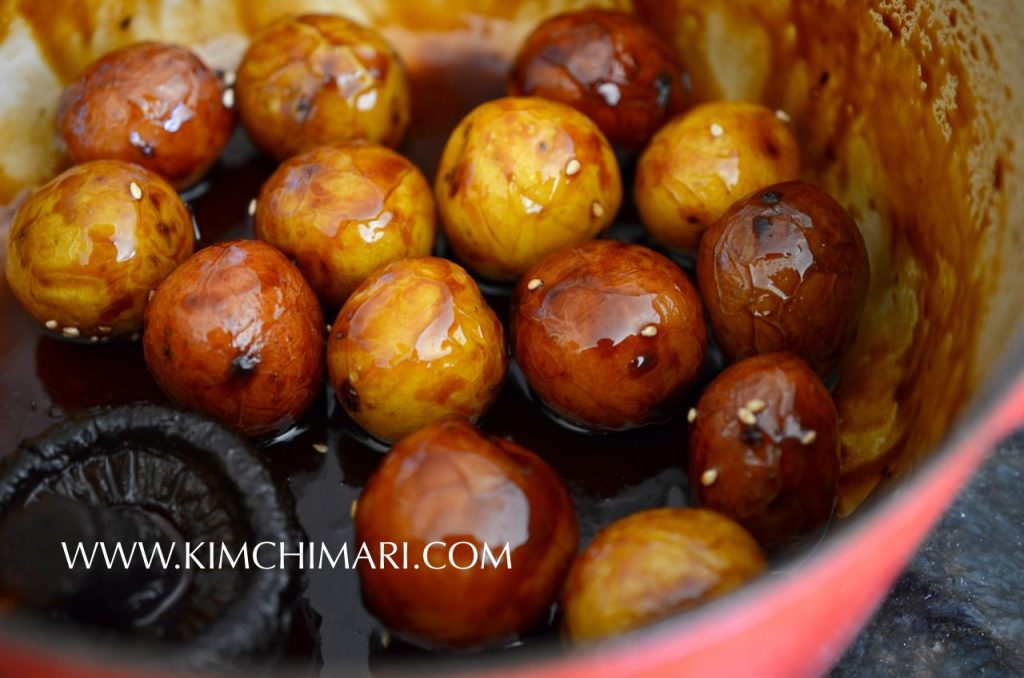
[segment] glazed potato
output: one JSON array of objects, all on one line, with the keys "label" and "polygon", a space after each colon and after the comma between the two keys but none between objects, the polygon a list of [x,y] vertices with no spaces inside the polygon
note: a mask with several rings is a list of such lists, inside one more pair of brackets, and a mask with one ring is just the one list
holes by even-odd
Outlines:
[{"label": "glazed potato", "polygon": [[754,191],[773,184],[798,178],[800,173],[799,148],[790,130],[771,110],[759,105],[743,102],[715,102],[702,105],[671,121],[654,136],[638,162],[634,187],[634,200],[642,220],[654,238],[665,246],[681,251],[695,251],[703,234],[734,202]]},{"label": "glazed potato", "polygon": [[552,411],[576,425],[602,430],[621,430],[648,423],[666,414],[664,410],[694,382],[703,361],[707,340],[702,305],[695,289],[683,272],[666,258],[646,248],[612,241],[598,240],[563,249],[529,270],[520,280],[513,298],[511,337],[515,357],[535,392]]},{"label": "glazed potato", "polygon": [[22,204],[11,225],[6,272],[11,291],[25,309],[47,329],[68,338],[95,341],[137,333],[141,328],[148,294],[194,251],[194,230],[191,215],[172,187],[157,175],[137,165],[118,161],[94,161],[74,166],[40,188]]},{"label": "glazed potato", "polygon": [[450,137],[442,155],[435,188],[442,225],[459,260],[476,273],[495,280],[513,280],[541,258],[566,245],[591,239],[611,224],[621,204],[622,192],[618,164],[606,139],[586,116],[567,106],[537,98],[503,98],[483,104],[462,120]]},{"label": "glazed potato", "polygon": [[475,420],[495,402],[507,370],[507,353],[501,324],[482,296],[474,281],[461,267],[445,259],[426,257],[405,259],[389,265],[369,277],[347,300],[333,325],[328,347],[328,370],[338,398],[352,419],[370,434],[383,441],[394,441],[451,413]]},{"label": "glazed potato", "polygon": [[[421,645],[464,648],[494,644],[529,630],[545,617],[559,590],[579,543],[575,511],[564,482],[542,459],[512,442],[482,434],[461,418],[447,418],[408,436],[393,447],[365,487],[355,514],[356,543],[365,544],[370,553],[380,553],[386,542],[406,544],[411,564],[405,569],[387,567],[371,568],[363,559],[358,568],[366,604],[391,630]],[[507,559],[499,560],[507,544]]]},{"label": "glazed potato", "polygon": [[542,97],[572,106],[594,120],[613,145],[633,150],[641,148],[666,119],[682,111],[686,106],[689,95],[683,73],[674,59],[671,47],[658,35],[631,13],[600,9],[590,9],[555,16],[540,24],[526,40],[515,59],[509,82],[509,94]]},{"label": "glazed potato", "polygon": [[324,319],[316,297],[297,269],[279,251],[260,241],[228,241],[201,250],[172,273],[157,290],[145,311],[144,352],[149,370],[166,393],[178,404],[211,415],[253,437],[276,432],[294,423],[309,406],[322,382],[324,359]]},{"label": "glazed potato", "polygon": [[563,625],[567,636],[576,643],[586,643],[629,631],[689,609],[734,590],[762,572],[766,563],[758,545],[748,533],[730,519],[708,510],[664,508],[639,512],[613,523],[601,531],[573,564],[562,595]]},{"label": "glazed potato", "polygon": [[181,46],[143,41],[114,51],[96,61],[67,86],[60,99],[57,116],[58,134],[74,162],[104,159],[122,160],[139,164],[159,174],[177,188],[188,186],[200,178],[217,160],[233,129],[234,117],[228,97],[217,75],[189,50]]},{"label": "glazed potato", "polygon": [[825,191],[804,182],[787,182],[758,191],[737,203],[707,232],[700,245],[697,266],[698,280],[715,338],[727,357],[736,360],[764,352],[791,351],[805,360],[823,377],[831,375],[854,339],[868,289],[869,263],[864,240],[850,214]]},{"label": "glazed potato", "polygon": [[382,266],[405,257],[425,256],[431,253],[436,231],[435,208],[430,187],[418,169],[408,160],[386,147],[366,144],[319,147],[294,157],[282,164],[262,187],[253,222],[256,236],[278,248],[294,260],[325,306],[336,310],[366,277]]},{"label": "glazed potato", "polygon": [[700,503],[734,519],[751,532],[763,546],[781,546],[822,525],[830,518],[836,498],[839,470],[839,435],[836,409],[827,390],[813,370],[797,357],[787,353],[767,353],[741,361],[723,371],[705,390],[694,412],[690,437],[689,474],[691,492]]},{"label": "glazed potato", "polygon": [[325,15],[305,15],[279,19],[256,35],[245,54],[237,74],[236,86],[239,116],[248,133],[259,146],[281,160],[314,146],[356,140],[364,140],[393,147],[399,144],[410,121],[410,90],[404,67],[394,49],[375,31],[339,16]]}]

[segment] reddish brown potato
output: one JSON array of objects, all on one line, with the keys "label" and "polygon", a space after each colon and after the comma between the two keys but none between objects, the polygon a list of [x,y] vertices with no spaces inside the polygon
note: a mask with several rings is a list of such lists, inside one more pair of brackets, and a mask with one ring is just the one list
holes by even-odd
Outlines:
[{"label": "reddish brown potato", "polygon": [[[395,445],[365,487],[355,514],[356,542],[379,555],[389,542],[407,545],[410,561],[406,570],[392,567],[372,568],[360,560],[359,571],[366,604],[393,631],[423,645],[465,648],[492,644],[528,630],[543,619],[557,595],[578,546],[578,531],[575,513],[566,485],[541,458],[509,441],[484,435],[463,419],[449,418],[418,431]],[[507,545],[507,559],[498,558]],[[485,544],[492,556],[484,556]]]},{"label": "reddish brown potato", "polygon": [[280,19],[256,34],[238,69],[236,87],[240,119],[253,140],[270,154],[282,159],[318,145],[363,140],[395,147],[401,141],[410,120],[410,90],[405,70],[397,54],[378,32],[339,16],[325,15],[305,15]]},{"label": "reddish brown potato", "polygon": [[664,414],[662,409],[694,382],[702,363],[707,341],[702,306],[695,289],[680,269],[664,257],[644,247],[611,241],[594,241],[561,250],[528,271],[518,283],[513,300],[511,335],[514,355],[537,395],[556,413],[573,423],[594,429],[621,430],[645,424]]},{"label": "reddish brown potato", "polygon": [[234,119],[228,96],[216,74],[188,49],[174,45],[152,42],[142,42],[113,51],[93,63],[64,90],[59,103],[57,117],[58,133],[73,160],[79,162],[101,159],[114,159],[137,163],[161,175],[176,187],[185,187],[199,179],[217,160],[232,131]]},{"label": "reddish brown potato", "polygon": [[279,431],[297,420],[313,400],[322,381],[324,360],[324,319],[315,295],[297,270],[277,249],[259,241],[233,241],[215,244],[200,251],[172,273],[157,290],[146,310],[144,338],[145,359],[152,375],[168,395],[180,405],[212,415],[252,436]]},{"label": "reddish brown potato", "polygon": [[12,293],[29,313],[51,331],[73,339],[96,341],[137,333],[141,328],[148,294],[194,251],[194,232],[191,215],[170,184],[138,165],[117,161],[94,161],[70,168],[38,190],[22,204],[11,225],[6,273]]},{"label": "reddish brown potato", "polygon": [[839,438],[837,413],[830,395],[815,373],[800,359],[789,353],[769,353],[746,359],[726,369],[709,385],[697,405],[690,437],[689,477],[693,495],[703,505],[727,515],[746,527],[763,546],[780,546],[821,525],[831,516],[836,497],[839,471]]},{"label": "reddish brown potato", "polygon": [[743,102],[715,102],[696,107],[684,115],[671,121],[654,136],[638,162],[634,190],[634,200],[643,221],[652,235],[665,246],[682,251],[695,251],[702,235],[736,200],[766,186],[798,178],[800,173],[799,147],[791,131],[771,110],[759,105]]},{"label": "reddish brown potato", "polygon": [[480,275],[497,280],[512,280],[545,256],[566,245],[591,239],[611,224],[621,204],[622,190],[618,166],[610,145],[590,119],[568,106],[537,98],[503,98],[481,105],[464,118],[450,137],[442,155],[435,188],[443,228],[459,260]]},{"label": "reddish brown potato", "polygon": [[447,415],[455,414],[474,420],[494,404],[507,370],[507,353],[502,325],[482,296],[475,282],[461,267],[445,259],[426,257],[400,260],[371,275],[351,296],[337,316],[328,345],[328,368],[337,396],[352,419],[368,432],[382,441],[394,441]]},{"label": "reddish brown potato", "polygon": [[574,642],[585,643],[626,632],[691,608],[732,591],[761,573],[765,565],[764,558],[755,540],[732,520],[708,510],[665,508],[640,512],[617,521],[602,530],[572,565],[562,596],[563,622],[566,633]]},{"label": "reddish brown potato", "polygon": [[322,146],[294,157],[282,164],[262,187],[253,222],[257,237],[277,247],[294,260],[325,306],[337,309],[366,277],[384,265],[406,257],[426,256],[431,253],[436,231],[435,208],[430,187],[418,169],[408,160],[386,147],[366,144],[353,144],[344,146]]},{"label": "reddish brown potato", "polygon": [[640,149],[666,119],[682,111],[688,101],[687,81],[674,59],[671,47],[658,35],[631,13],[600,9],[589,9],[555,16],[540,24],[526,40],[515,59],[509,82],[509,94],[542,97],[572,106],[593,119],[612,144],[628,149]]},{"label": "reddish brown potato", "polygon": [[716,340],[728,358],[735,360],[766,352],[791,351],[805,360],[822,376],[831,375],[854,339],[867,294],[869,279],[869,263],[864,240],[851,216],[833,198],[819,188],[803,182],[787,182],[758,191],[737,203],[706,233],[700,245],[697,268],[698,282]]}]

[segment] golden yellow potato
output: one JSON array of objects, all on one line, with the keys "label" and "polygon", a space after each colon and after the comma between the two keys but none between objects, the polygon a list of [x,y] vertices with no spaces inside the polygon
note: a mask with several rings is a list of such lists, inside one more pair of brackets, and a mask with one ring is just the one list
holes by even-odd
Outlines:
[{"label": "golden yellow potato", "polygon": [[394,147],[401,141],[410,120],[410,90],[404,67],[391,45],[376,31],[339,16],[327,15],[305,15],[279,19],[260,32],[252,41],[239,68],[235,87],[239,117],[248,133],[259,146],[281,160],[316,145],[356,140],[366,140]]},{"label": "golden yellow potato", "polygon": [[436,224],[433,196],[427,181],[410,161],[388,148],[367,144],[319,147],[294,157],[282,164],[263,186],[257,204],[254,220],[256,236],[278,248],[293,259],[324,305],[337,310],[365,278],[384,265],[403,258],[429,255],[435,238]]},{"label": "golden yellow potato", "polygon": [[19,209],[11,226],[6,273],[10,288],[23,307],[49,330],[72,339],[97,341],[140,331],[149,293],[194,251],[194,230],[191,214],[169,183],[143,167],[122,161],[100,160],[74,166],[37,190]]},{"label": "golden yellow potato", "polygon": [[328,347],[328,365],[331,381],[343,406],[355,422],[381,441],[394,441],[447,415],[456,414],[474,421],[494,403],[503,382],[508,361],[502,325],[465,269],[445,259],[426,257],[405,259],[391,264],[369,277],[347,300],[333,325]]},{"label": "golden yellow potato", "polygon": [[638,161],[634,189],[634,200],[642,220],[654,238],[667,247],[682,251],[696,251],[702,233],[735,202],[750,193],[773,184],[798,178],[800,171],[799,149],[790,129],[769,109],[753,103],[724,101],[701,105],[674,119],[656,133]]},{"label": "golden yellow potato", "polygon": [[639,512],[617,521],[602,530],[574,562],[565,585],[562,598],[563,626],[569,638],[578,643],[585,643],[632,630],[679,612],[692,608],[735,589],[756,576],[764,569],[765,560],[757,543],[743,528],[728,518],[710,510],[665,508]]},{"label": "golden yellow potato", "polygon": [[594,123],[583,114],[566,105],[534,97],[510,97],[484,103],[464,118],[452,134],[443,152],[435,188],[443,228],[457,256],[469,269],[494,280],[512,280],[550,253],[562,247],[593,238],[611,224],[622,202],[620,171],[610,145]]}]

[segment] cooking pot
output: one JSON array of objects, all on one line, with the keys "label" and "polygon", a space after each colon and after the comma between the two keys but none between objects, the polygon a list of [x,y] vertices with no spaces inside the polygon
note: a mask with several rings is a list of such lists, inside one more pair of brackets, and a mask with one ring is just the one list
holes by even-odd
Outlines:
[{"label": "cooking pot", "polygon": [[[87,63],[115,46],[150,37],[189,44],[215,67],[233,69],[252,31],[286,12],[335,11],[380,28],[397,47],[414,79],[414,126],[403,150],[431,173],[440,145],[463,111],[503,92],[505,70],[519,43],[538,21],[556,12],[596,4],[632,8],[667,38],[691,75],[696,99],[746,99],[764,102],[790,118],[803,148],[806,176],[839,197],[856,218],[867,240],[873,278],[863,325],[834,392],[842,423],[842,488],[838,519],[826,539],[795,554],[774,573],[715,603],[593,647],[571,651],[553,647],[469,667],[483,674],[544,676],[739,675],[820,674],[839,657],[949,502],[999,438],[1024,421],[1023,270],[1013,258],[1024,245],[1024,81],[1024,8],[1014,0],[638,0],[627,2],[456,0],[324,0],[186,3],[142,1],[7,0],[0,5],[0,62],[4,67],[5,94],[0,103],[0,202],[8,205],[3,223],[26,191],[59,171],[67,162],[54,142],[53,121],[59,89]],[[160,666],[130,650],[98,653],[67,630],[18,627],[0,632],[0,665],[6,674],[26,676],[159,674]],[[27,321],[10,315],[10,294],[0,288],[0,442],[4,452],[42,427],[46,417],[35,410],[34,370],[16,361],[38,338],[16,330]]]}]

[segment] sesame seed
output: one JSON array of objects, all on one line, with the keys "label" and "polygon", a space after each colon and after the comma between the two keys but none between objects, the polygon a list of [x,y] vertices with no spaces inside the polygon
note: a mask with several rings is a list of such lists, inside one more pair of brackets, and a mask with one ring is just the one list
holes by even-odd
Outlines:
[{"label": "sesame seed", "polygon": [[741,407],[738,411],[737,415],[739,420],[744,424],[748,426],[754,426],[757,422],[756,416],[748,409],[745,407]]},{"label": "sesame seed", "polygon": [[706,486],[710,486],[716,482],[719,473],[717,469],[712,468],[703,472],[700,479],[702,485]]},{"label": "sesame seed", "polygon": [[45,327],[50,330],[56,330],[58,327],[58,322],[55,320],[49,320],[45,322]]},{"label": "sesame seed", "polygon": [[80,336],[80,330],[76,327],[71,326],[63,328],[62,332],[64,336],[74,338]]},{"label": "sesame seed", "polygon": [[381,646],[385,649],[390,646],[391,640],[391,634],[386,630],[382,630],[380,637]]},{"label": "sesame seed", "polygon": [[694,423],[698,416],[698,412],[696,408],[690,408],[687,414],[687,419],[690,424]]},{"label": "sesame seed", "polygon": [[112,332],[112,327],[103,325],[99,325],[98,329],[101,333],[108,334]]},{"label": "sesame seed", "polygon": [[131,335],[130,340],[130,341],[135,342],[139,341],[139,340],[141,336],[139,332],[136,332]]},{"label": "sesame seed", "polygon": [[567,176],[573,176],[579,172],[581,168],[581,163],[577,159],[573,158],[568,161],[568,162],[565,168],[565,172]]},{"label": "sesame seed", "polygon": [[747,402],[746,408],[753,413],[758,413],[762,411],[766,408],[766,403],[761,399],[753,399]]},{"label": "sesame seed", "polygon": [[150,289],[147,296],[147,301],[152,301],[152,300],[155,295],[155,289]]},{"label": "sesame seed", "polygon": [[136,200],[141,200],[143,194],[140,186],[136,182],[132,181],[129,187],[132,198]]},{"label": "sesame seed", "polygon": [[325,454],[328,450],[327,444],[323,443],[317,443],[312,445],[313,449],[317,452],[321,454]]},{"label": "sesame seed", "polygon": [[229,88],[224,91],[222,98],[222,103],[225,108],[232,108],[235,102],[235,98],[234,89]]},{"label": "sesame seed", "polygon": [[723,136],[724,132],[724,128],[718,123],[715,123],[710,126],[710,132],[713,137],[717,138]]},{"label": "sesame seed", "polygon": [[89,339],[91,343],[98,343],[100,338],[98,336],[94,335],[89,337]]},{"label": "sesame seed", "polygon": [[791,123],[791,118],[788,113],[787,114],[784,110],[778,109],[775,114],[778,119],[784,123]]},{"label": "sesame seed", "polygon": [[257,207],[257,201],[254,197],[250,202],[248,208],[248,213],[251,217],[255,214]]},{"label": "sesame seed", "polygon": [[594,201],[592,205],[591,211],[593,216],[599,218],[604,215],[605,211],[603,206],[598,202]]},{"label": "sesame seed", "polygon": [[816,431],[812,430],[809,430],[801,437],[800,442],[804,445],[809,445],[813,443],[816,439]]},{"label": "sesame seed", "polygon": [[538,289],[543,286],[543,281],[538,278],[532,278],[528,283],[526,288],[530,291],[534,291]]},{"label": "sesame seed", "polygon": [[235,84],[236,80],[236,73],[233,71],[227,71],[224,73],[223,80],[224,84],[229,87]]},{"label": "sesame seed", "polygon": [[653,324],[649,324],[641,330],[640,334],[645,337],[653,337],[657,335],[658,331],[657,326]]},{"label": "sesame seed", "polygon": [[350,509],[350,516],[354,518],[356,514],[358,506],[358,499],[354,499],[351,504]]},{"label": "sesame seed", "polygon": [[330,323],[326,324],[326,332],[329,334],[331,332],[332,326]]}]

